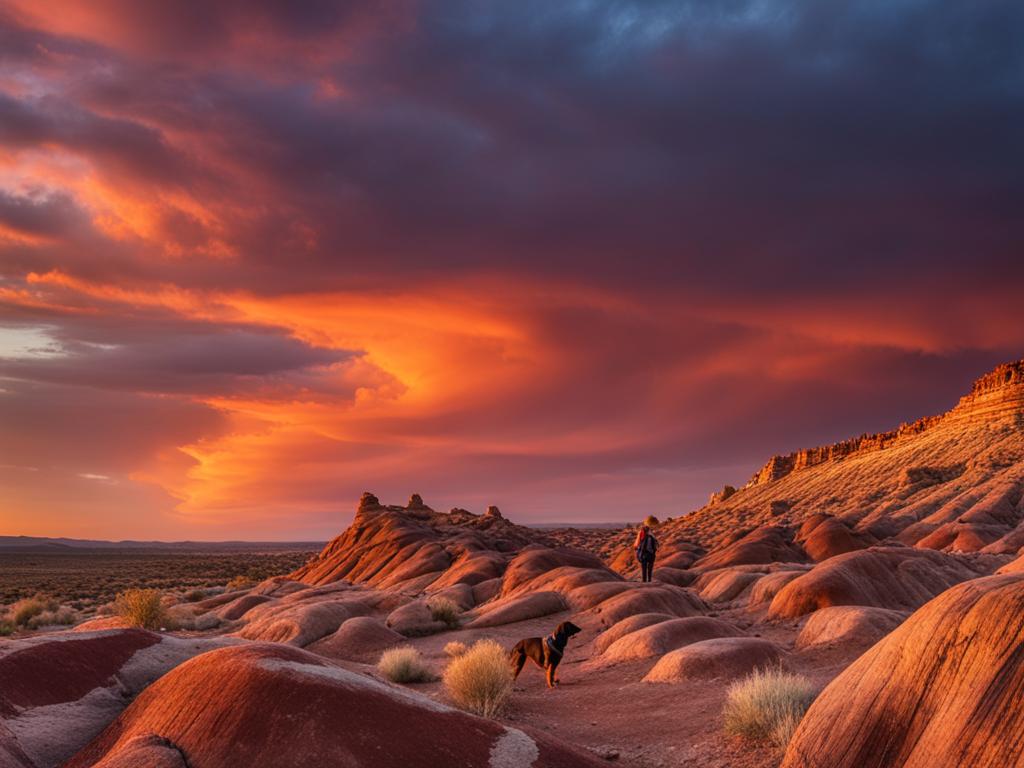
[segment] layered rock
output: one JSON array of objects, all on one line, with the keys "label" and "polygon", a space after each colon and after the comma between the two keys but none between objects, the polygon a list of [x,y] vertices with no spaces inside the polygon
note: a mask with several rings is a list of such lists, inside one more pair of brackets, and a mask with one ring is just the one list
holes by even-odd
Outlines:
[{"label": "layered rock", "polygon": [[93,632],[64,633],[8,642],[0,647],[0,757],[0,765],[13,768],[41,768],[60,765],[94,737],[143,689],[170,669],[197,654],[231,642],[223,639],[178,639],[135,629],[122,629]]},{"label": "layered rock", "polygon": [[771,601],[769,612],[770,618],[796,618],[823,608],[854,605],[902,610],[913,610],[953,585],[977,577],[977,573],[955,558],[938,552],[902,547],[877,547],[833,557],[783,586]]},{"label": "layered rock", "polygon": [[796,540],[795,545],[813,559],[822,559],[895,536],[907,544],[950,551],[1016,553],[1024,544],[1024,361],[1003,365],[977,380],[969,393],[944,415],[924,418],[887,432],[863,436],[831,445],[773,457],[748,484],[727,497],[716,496],[712,504],[661,526],[659,537],[671,548],[677,541],[713,551],[715,567],[730,564],[722,549],[735,542],[736,529],[748,531],[773,527],[795,530],[807,519],[824,514],[833,520],[819,535]]},{"label": "layered rock", "polygon": [[1024,766],[1024,709],[1020,705],[1024,692],[1024,575],[1005,575],[979,579],[957,586],[931,601],[844,671],[825,689],[803,719],[786,753],[782,768],[938,768],[964,766],[975,768],[1010,768]]},{"label": "layered rock", "polygon": [[93,768],[122,761],[128,751],[140,749],[140,740],[157,733],[162,741],[150,747],[144,765],[156,750],[173,750],[187,757],[188,768],[221,768],[234,765],[261,768],[338,764],[358,768],[431,768],[449,765],[483,768],[529,764],[537,768],[587,768],[601,763],[543,734],[529,733],[455,710],[427,698],[341,668],[307,652],[278,645],[249,645],[207,653],[181,666],[149,687],[107,730],[66,764],[68,768]]}]

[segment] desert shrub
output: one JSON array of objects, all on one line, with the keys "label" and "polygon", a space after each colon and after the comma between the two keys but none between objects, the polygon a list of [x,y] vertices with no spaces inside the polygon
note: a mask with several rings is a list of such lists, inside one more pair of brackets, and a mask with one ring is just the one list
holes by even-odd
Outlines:
[{"label": "desert shrub", "polygon": [[730,685],[723,713],[725,730],[729,733],[755,740],[767,740],[784,750],[802,717],[816,696],[816,690],[808,678],[776,669],[757,670],[747,677]]},{"label": "desert shrub", "polygon": [[15,625],[11,621],[4,619],[0,619],[0,637],[4,637],[9,636],[14,633],[15,629]]},{"label": "desert shrub", "polygon": [[47,611],[55,611],[58,607],[56,601],[41,594],[37,594],[36,596],[19,600],[10,607],[8,614],[9,620],[16,626],[27,627],[34,618]]},{"label": "desert shrub", "polygon": [[184,595],[184,600],[187,602],[197,602],[203,600],[208,596],[207,591],[196,589],[188,592]]},{"label": "desert shrub", "polygon": [[226,587],[226,591],[234,591],[246,589],[250,589],[258,584],[255,580],[243,575],[236,575],[227,582]]},{"label": "desert shrub", "polygon": [[115,613],[123,618],[129,625],[154,630],[164,628],[168,623],[168,619],[160,591],[155,589],[129,589],[117,595],[114,605]]},{"label": "desert shrub", "polygon": [[461,656],[467,652],[468,647],[465,643],[458,641],[452,641],[445,644],[443,651],[448,657],[453,658]]},{"label": "desert shrub", "polygon": [[459,625],[459,618],[460,610],[457,604],[448,598],[440,597],[432,600],[428,603],[432,617],[436,621],[440,621],[450,628],[457,628]]},{"label": "desert shrub", "polygon": [[429,682],[435,678],[419,651],[409,646],[403,646],[385,651],[382,655],[377,665],[379,672],[390,681],[398,683],[406,683]]},{"label": "desert shrub", "polygon": [[494,717],[502,711],[512,690],[512,672],[508,652],[494,640],[482,640],[476,642],[463,654],[450,662],[443,675],[443,680],[448,693],[457,706],[470,712],[486,717]]},{"label": "desert shrub", "polygon": [[69,625],[74,623],[78,619],[76,612],[67,606],[61,606],[55,610],[46,610],[41,613],[34,616],[26,623],[30,629],[34,629],[45,626],[62,625]]}]

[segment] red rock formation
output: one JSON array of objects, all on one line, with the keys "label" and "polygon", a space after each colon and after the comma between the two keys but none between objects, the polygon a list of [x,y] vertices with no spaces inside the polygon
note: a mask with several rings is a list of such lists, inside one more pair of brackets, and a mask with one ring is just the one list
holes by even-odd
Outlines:
[{"label": "red rock formation", "polygon": [[940,768],[960,766],[975,768],[1019,768],[1024,765],[1024,664],[1021,657],[1024,640],[1024,576],[1006,575],[975,580],[953,588],[931,601],[844,671],[825,689],[803,719],[786,753],[782,768]]},{"label": "red rock formation", "polygon": [[453,563],[459,562],[471,584],[498,575],[503,568],[500,555],[512,553],[530,544],[544,541],[544,537],[536,531],[512,524],[498,514],[475,515],[464,510],[453,510],[449,513],[434,512],[415,494],[408,507],[382,506],[374,495],[365,493],[351,526],[327,545],[317,558],[291,574],[291,578],[309,584],[325,584],[343,579],[379,587],[407,587],[423,589],[442,576]]},{"label": "red rock formation", "polygon": [[0,651],[0,765],[30,768],[59,765],[90,740],[144,688],[169,669],[198,653],[225,644],[220,640],[189,640],[167,637],[136,629],[65,633],[5,642]]},{"label": "red rock formation", "polygon": [[773,599],[768,614],[770,618],[795,618],[829,606],[855,605],[894,609],[913,610],[949,587],[978,575],[956,559],[938,552],[900,547],[876,547],[831,558],[784,586]]},{"label": "red rock formation", "polygon": [[826,645],[839,645],[859,652],[875,643],[901,624],[907,616],[906,612],[873,607],[855,606],[836,606],[821,609],[811,614],[796,640],[796,648],[804,649]]},{"label": "red rock formation", "polygon": [[206,653],[181,666],[152,685],[100,736],[68,762],[66,768],[93,768],[123,758],[129,749],[138,749],[139,739],[156,733],[164,740],[161,747],[185,754],[189,768],[224,768],[229,765],[250,768],[286,768],[336,764],[356,768],[436,768],[443,765],[482,768],[530,764],[536,768],[585,768],[600,765],[598,760],[559,743],[547,735],[526,732],[457,711],[419,695],[337,667],[305,651],[276,645],[248,645]]},{"label": "red rock formation", "polygon": [[740,636],[744,634],[731,624],[720,619],[707,617],[688,617],[659,622],[624,635],[611,644],[600,656],[601,663],[613,663],[637,660],[661,656],[668,652],[687,645],[715,638]]},{"label": "red rock formation", "polygon": [[755,529],[736,541],[724,546],[713,550],[695,563],[694,567],[708,570],[743,564],[764,564],[776,562],[804,562],[807,556],[793,542],[792,531],[779,526],[763,526]]},{"label": "red rock formation", "polygon": [[[824,513],[836,520],[819,535],[805,538],[817,560],[845,549],[897,536],[906,544],[962,551],[1016,552],[1024,542],[1024,361],[1004,365],[979,379],[968,393],[945,415],[924,418],[893,430],[771,458],[747,485],[701,509],[675,519],[659,528],[659,537],[670,545],[677,541],[717,551],[729,545],[738,529],[749,531],[764,527],[795,528],[810,517]],[[850,529],[847,537],[838,525]]]},{"label": "red rock formation", "polygon": [[784,665],[785,652],[769,640],[746,637],[725,637],[706,640],[681,647],[664,655],[644,678],[644,682],[678,682],[690,679],[718,679],[729,680],[744,676],[754,670]]}]

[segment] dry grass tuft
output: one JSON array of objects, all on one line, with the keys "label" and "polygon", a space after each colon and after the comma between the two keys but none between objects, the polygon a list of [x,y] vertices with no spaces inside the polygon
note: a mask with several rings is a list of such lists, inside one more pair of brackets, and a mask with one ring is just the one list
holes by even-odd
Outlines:
[{"label": "dry grass tuft", "polygon": [[428,682],[434,680],[435,678],[419,651],[409,646],[404,646],[388,650],[383,653],[377,665],[379,672],[390,681],[398,683],[409,683]]},{"label": "dry grass tuft", "polygon": [[512,673],[508,653],[501,645],[492,640],[482,640],[477,642],[464,653],[450,662],[442,677],[449,695],[457,706],[467,711],[486,717],[494,717],[502,711],[512,690]]},{"label": "dry grass tuft", "polygon": [[38,594],[33,597],[19,600],[8,609],[8,619],[15,627],[28,627],[35,618],[46,612],[58,610],[59,606],[55,600],[43,594]]},{"label": "dry grass tuft", "polygon": [[812,683],[804,676],[788,673],[780,669],[758,670],[730,686],[723,712],[725,730],[729,733],[753,740],[768,740],[780,749],[785,749],[800,720],[815,698],[816,691]]},{"label": "dry grass tuft", "polygon": [[256,581],[246,576],[238,575],[230,579],[226,584],[226,591],[234,591],[253,588],[257,585]]},{"label": "dry grass tuft", "polygon": [[115,613],[123,618],[129,625],[154,630],[165,628],[169,622],[162,600],[161,591],[154,589],[129,589],[117,595],[114,605]]},{"label": "dry grass tuft", "polygon": [[73,624],[77,621],[78,617],[77,613],[68,606],[61,606],[54,610],[46,610],[32,617],[27,623],[28,628],[35,629],[46,626],[54,626],[58,625],[65,626]]},{"label": "dry grass tuft", "polygon": [[453,629],[459,627],[459,618],[460,610],[458,605],[453,601],[444,597],[439,597],[428,602],[432,617],[435,621],[439,621],[445,624],[448,628]]},{"label": "dry grass tuft", "polygon": [[443,650],[446,655],[451,658],[455,658],[463,655],[467,652],[468,647],[465,643],[458,641],[451,641],[446,644]]}]

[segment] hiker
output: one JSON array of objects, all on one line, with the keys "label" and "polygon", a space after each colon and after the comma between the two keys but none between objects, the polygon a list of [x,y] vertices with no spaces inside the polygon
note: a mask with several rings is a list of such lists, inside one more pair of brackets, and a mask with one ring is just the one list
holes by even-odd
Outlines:
[{"label": "hiker", "polygon": [[658,546],[657,540],[650,528],[649,524],[645,521],[638,532],[634,545],[637,559],[641,566],[643,583],[652,581],[654,563]]}]

